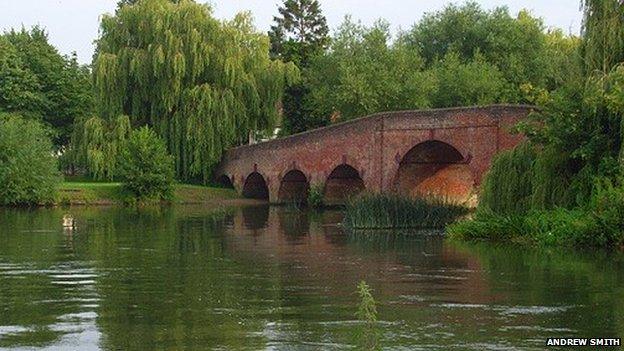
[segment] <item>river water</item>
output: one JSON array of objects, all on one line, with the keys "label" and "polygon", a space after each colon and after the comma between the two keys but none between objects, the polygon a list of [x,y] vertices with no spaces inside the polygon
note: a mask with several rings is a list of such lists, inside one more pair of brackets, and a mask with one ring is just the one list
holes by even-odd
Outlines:
[{"label": "river water", "polygon": [[[289,208],[249,207],[223,210],[186,206],[140,209],[100,208],[17,210],[0,210],[0,349],[97,350],[331,350],[376,348],[398,350],[544,350],[546,337],[624,337],[624,256],[615,254],[528,250],[516,247],[452,243],[435,233],[390,234],[386,233],[347,233],[338,225],[343,217],[339,211],[307,212]],[[354,315],[360,302],[355,288],[362,279],[372,287],[378,310],[378,323],[360,323]],[[77,226],[72,230],[63,227],[61,218],[69,213]]]}]

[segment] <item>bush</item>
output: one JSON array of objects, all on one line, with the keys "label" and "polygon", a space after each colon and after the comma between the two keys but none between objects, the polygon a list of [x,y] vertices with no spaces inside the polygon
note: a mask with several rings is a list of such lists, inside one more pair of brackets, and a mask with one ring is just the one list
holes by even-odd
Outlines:
[{"label": "bush", "polygon": [[119,166],[121,173],[124,188],[130,192],[138,199],[156,198],[161,199],[170,199],[172,195],[174,168],[173,158],[168,154],[163,140],[156,135],[156,133],[146,126],[132,132],[122,153]]},{"label": "bush", "polygon": [[307,202],[310,207],[315,208],[321,208],[324,206],[323,195],[323,189],[322,185],[313,185],[310,189],[308,196]]},{"label": "bush", "polygon": [[442,199],[434,198],[430,199],[416,198],[410,198],[394,194],[365,194],[350,199],[346,206],[345,224],[349,227],[355,229],[378,229],[401,228],[427,228],[442,227],[454,221],[459,217],[467,213],[469,209]]},{"label": "bush", "polygon": [[46,129],[38,122],[24,119],[16,115],[0,114],[0,205],[32,205],[53,202],[57,186],[61,180],[57,168],[57,161],[52,152],[53,146]]}]

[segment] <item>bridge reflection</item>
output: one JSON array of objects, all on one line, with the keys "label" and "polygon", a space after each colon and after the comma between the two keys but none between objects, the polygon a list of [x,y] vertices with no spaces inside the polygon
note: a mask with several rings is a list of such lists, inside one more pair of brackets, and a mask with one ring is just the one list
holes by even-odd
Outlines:
[{"label": "bridge reflection", "polygon": [[[479,259],[445,244],[440,234],[431,232],[405,235],[387,232],[363,233],[347,233],[341,225],[343,215],[340,211],[310,212],[284,207],[254,206],[236,210],[228,220],[227,251],[238,260],[244,261],[251,260],[278,263],[289,277],[295,276],[304,280],[316,280],[322,277],[323,283],[334,286],[333,293],[346,294],[345,286],[352,290],[361,279],[367,280],[384,293],[395,296],[405,295],[434,294],[467,303],[487,303],[497,299],[496,295],[490,294]],[[402,284],[395,283],[402,280]]]}]

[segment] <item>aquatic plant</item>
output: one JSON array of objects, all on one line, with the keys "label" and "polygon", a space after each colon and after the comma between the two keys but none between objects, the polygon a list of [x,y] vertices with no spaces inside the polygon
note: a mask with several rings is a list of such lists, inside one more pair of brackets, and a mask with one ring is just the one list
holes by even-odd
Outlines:
[{"label": "aquatic plant", "polygon": [[362,280],[357,286],[357,291],[360,301],[356,315],[359,320],[364,321],[368,323],[373,323],[377,321],[377,315],[376,302],[372,295],[372,290],[366,282]]},{"label": "aquatic plant", "polygon": [[345,225],[352,229],[378,229],[401,228],[425,228],[442,227],[454,221],[459,217],[468,213],[468,209],[447,199],[436,197],[428,198],[411,198],[395,194],[373,194],[367,193],[350,199],[346,205]]},{"label": "aquatic plant", "polygon": [[366,282],[362,280],[357,286],[357,293],[360,300],[357,311],[355,315],[363,324],[356,335],[356,343],[361,350],[376,350],[380,348],[379,341],[379,331],[377,327],[377,303],[372,294],[372,290]]}]

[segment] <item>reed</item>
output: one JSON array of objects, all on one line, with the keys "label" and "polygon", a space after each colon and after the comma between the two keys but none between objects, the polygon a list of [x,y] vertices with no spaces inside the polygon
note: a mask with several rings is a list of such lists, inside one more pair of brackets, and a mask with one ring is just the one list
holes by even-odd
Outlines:
[{"label": "reed", "polygon": [[442,227],[453,222],[458,218],[467,214],[469,210],[465,207],[446,199],[433,197],[429,198],[411,198],[395,194],[363,194],[349,200],[346,205],[345,225],[352,229],[387,229],[410,228],[433,228]]}]

